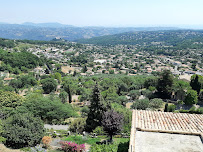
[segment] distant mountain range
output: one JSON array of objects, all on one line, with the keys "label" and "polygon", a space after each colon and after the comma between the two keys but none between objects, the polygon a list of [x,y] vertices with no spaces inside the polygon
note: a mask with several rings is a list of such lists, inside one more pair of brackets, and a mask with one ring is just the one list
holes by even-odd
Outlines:
[{"label": "distant mountain range", "polygon": [[170,27],[78,27],[70,25],[66,25],[58,23],[34,23],[28,22],[21,24],[12,24],[4,23],[0,22],[0,37],[4,38],[13,39],[18,39],[39,40],[51,40],[57,37],[57,38],[61,38],[70,41],[75,41],[79,39],[90,38],[108,35],[118,34],[121,33],[133,31],[147,31],[168,30],[176,30],[180,28]]}]

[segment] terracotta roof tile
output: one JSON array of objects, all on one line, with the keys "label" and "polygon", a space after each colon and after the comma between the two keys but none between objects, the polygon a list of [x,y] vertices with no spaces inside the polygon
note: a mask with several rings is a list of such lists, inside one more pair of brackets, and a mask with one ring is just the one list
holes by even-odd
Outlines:
[{"label": "terracotta roof tile", "polygon": [[178,113],[165,112],[155,111],[150,111],[140,110],[136,110],[132,113],[135,115],[135,126],[136,128],[145,129],[149,129],[167,131],[179,131],[194,132],[199,133],[203,132],[203,116],[202,114],[198,114]]},{"label": "terracotta roof tile", "polygon": [[130,151],[135,152],[135,142],[136,130],[155,132],[176,133],[183,134],[188,134],[201,135],[203,140],[203,114],[198,114],[178,113],[167,112],[153,111],[137,110],[133,110],[132,121],[131,133],[129,149]]}]

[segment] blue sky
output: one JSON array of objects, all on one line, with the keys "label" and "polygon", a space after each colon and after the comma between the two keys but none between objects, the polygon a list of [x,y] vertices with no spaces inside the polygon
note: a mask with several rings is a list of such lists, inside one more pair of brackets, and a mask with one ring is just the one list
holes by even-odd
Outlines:
[{"label": "blue sky", "polygon": [[0,22],[16,23],[31,22],[39,23],[46,22],[57,22],[65,24],[80,26],[147,26],[160,25],[158,26],[166,25],[170,26],[177,25],[203,25],[203,0],[0,0]]}]

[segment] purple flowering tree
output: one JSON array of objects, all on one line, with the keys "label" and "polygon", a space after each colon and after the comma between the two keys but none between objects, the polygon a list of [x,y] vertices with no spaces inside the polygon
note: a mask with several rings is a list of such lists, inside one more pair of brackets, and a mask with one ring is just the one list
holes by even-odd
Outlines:
[{"label": "purple flowering tree", "polygon": [[123,119],[123,115],[116,112],[112,110],[109,111],[105,112],[104,113],[102,119],[102,125],[104,129],[108,134],[110,138],[110,142],[112,142],[113,135],[114,135],[118,132],[122,130]]}]

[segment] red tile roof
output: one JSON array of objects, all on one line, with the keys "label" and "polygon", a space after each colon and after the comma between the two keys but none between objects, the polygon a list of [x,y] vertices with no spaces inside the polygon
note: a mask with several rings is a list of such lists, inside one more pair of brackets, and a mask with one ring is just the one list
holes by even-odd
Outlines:
[{"label": "red tile roof", "polygon": [[131,133],[130,142],[130,147],[128,148],[134,152],[134,145],[136,133],[136,129],[137,130],[153,132],[178,133],[181,134],[188,134],[201,135],[203,139],[203,114],[198,114],[178,113],[167,112],[155,111],[137,110],[133,110],[132,119]]},{"label": "red tile roof", "polygon": [[178,113],[167,112],[155,111],[151,111],[139,110],[135,110],[133,113],[135,121],[135,126],[136,128],[153,130],[170,131],[182,131],[187,132],[198,133],[203,132],[203,116],[202,114],[198,114]]}]

